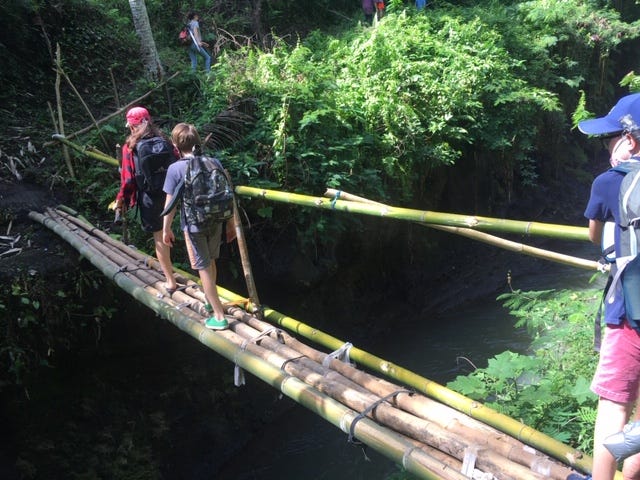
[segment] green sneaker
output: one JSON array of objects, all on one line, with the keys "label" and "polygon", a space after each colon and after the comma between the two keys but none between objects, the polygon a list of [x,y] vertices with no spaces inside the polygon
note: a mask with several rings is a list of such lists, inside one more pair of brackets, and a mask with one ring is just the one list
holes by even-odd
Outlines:
[{"label": "green sneaker", "polygon": [[206,313],[210,315],[213,314],[213,308],[211,304],[207,303],[204,304],[204,309]]},{"label": "green sneaker", "polygon": [[212,316],[205,321],[205,327],[209,329],[216,330],[223,330],[229,327],[228,322],[225,317],[224,319],[219,320],[214,316]]}]

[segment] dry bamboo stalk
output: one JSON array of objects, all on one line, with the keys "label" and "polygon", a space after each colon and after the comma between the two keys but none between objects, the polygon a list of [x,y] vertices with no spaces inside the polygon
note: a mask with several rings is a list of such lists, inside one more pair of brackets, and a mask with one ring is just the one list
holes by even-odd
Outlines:
[{"label": "dry bamboo stalk", "polygon": [[[156,90],[162,87],[165,83],[167,83],[180,74],[180,72],[175,72],[175,73],[159,84],[141,96],[135,99],[124,106],[118,109],[114,112],[94,122],[99,125],[108,121],[114,117],[121,114],[130,107],[140,102],[149,96]],[[82,129],[72,133],[65,137],[69,140],[88,132],[95,128],[95,125],[91,125]],[[46,142],[44,146],[50,146],[53,142]]]},{"label": "dry bamboo stalk", "polygon": [[56,67],[59,72],[65,79],[74,93],[78,98],[81,103],[87,112],[90,118],[94,125],[94,127],[98,129],[98,133],[104,145],[108,150],[109,146],[104,136],[100,131],[95,118],[89,107],[86,103],[81,95],[73,83],[60,64],[61,63],[57,63]]},{"label": "dry bamboo stalk", "polygon": [[[64,125],[62,109],[62,100],[60,90],[60,74],[58,70],[56,76],[55,87],[56,95],[58,118],[58,123],[59,133],[64,136]],[[63,153],[69,174],[72,179],[75,179],[75,175],[68,149],[65,144],[63,146]],[[56,49],[56,66],[61,66],[61,50],[58,42]]]}]

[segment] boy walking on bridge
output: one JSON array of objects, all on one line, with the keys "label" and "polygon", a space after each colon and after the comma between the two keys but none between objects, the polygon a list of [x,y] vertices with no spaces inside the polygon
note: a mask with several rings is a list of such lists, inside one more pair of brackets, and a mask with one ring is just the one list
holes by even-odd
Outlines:
[{"label": "boy walking on bridge", "polygon": [[[212,316],[205,321],[206,329],[221,330],[228,328],[223,306],[217,292],[216,281],[217,272],[215,260],[218,258],[222,236],[223,217],[228,218],[233,211],[219,212],[211,218],[205,218],[210,210],[216,210],[215,206],[208,203],[214,195],[198,195],[196,199],[187,198],[198,178],[203,178],[202,174],[206,173],[206,178],[215,178],[224,174],[223,167],[217,159],[202,156],[200,136],[192,124],[180,123],[172,130],[172,141],[180,153],[181,159],[170,166],[167,173],[163,189],[166,194],[166,198],[163,225],[163,242],[171,247],[176,240],[171,228],[176,209],[176,202],[182,199],[180,221],[192,269],[198,270],[206,300],[205,308]],[[206,213],[197,209],[202,202],[207,203]],[[214,170],[220,170],[221,174],[216,174]],[[223,179],[218,183],[224,183]]]}]

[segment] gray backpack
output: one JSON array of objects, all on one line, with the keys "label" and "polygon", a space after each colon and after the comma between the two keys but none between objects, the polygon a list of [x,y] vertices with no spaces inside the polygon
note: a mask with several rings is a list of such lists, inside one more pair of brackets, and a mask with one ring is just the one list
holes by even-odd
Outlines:
[{"label": "gray backpack", "polygon": [[618,295],[624,296],[626,318],[633,327],[640,330],[640,258],[638,254],[640,243],[640,161],[633,159],[621,163],[612,169],[625,175],[619,191],[620,226],[621,230],[618,251],[616,257],[616,266],[611,285],[608,290],[605,301],[610,303]]},{"label": "gray backpack", "polygon": [[184,181],[184,189],[182,193],[183,209],[186,223],[200,229],[208,227],[215,223],[219,223],[230,219],[233,214],[233,201],[234,197],[232,185],[220,161],[215,158],[204,156],[193,156],[188,158]]}]

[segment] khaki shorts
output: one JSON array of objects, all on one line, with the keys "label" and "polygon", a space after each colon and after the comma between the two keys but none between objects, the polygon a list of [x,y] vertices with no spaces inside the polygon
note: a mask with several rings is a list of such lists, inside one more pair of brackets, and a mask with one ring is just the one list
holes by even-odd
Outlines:
[{"label": "khaki shorts", "polygon": [[211,230],[204,232],[191,232],[185,231],[184,234],[189,258],[191,266],[194,270],[200,270],[208,268],[219,256],[222,234],[222,223],[217,223]]}]

